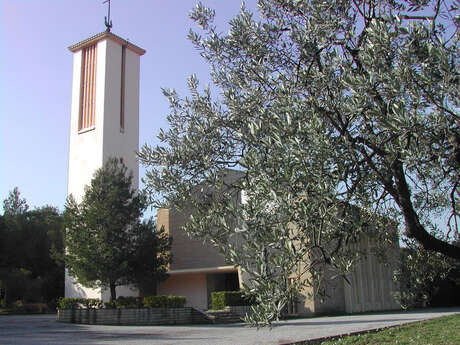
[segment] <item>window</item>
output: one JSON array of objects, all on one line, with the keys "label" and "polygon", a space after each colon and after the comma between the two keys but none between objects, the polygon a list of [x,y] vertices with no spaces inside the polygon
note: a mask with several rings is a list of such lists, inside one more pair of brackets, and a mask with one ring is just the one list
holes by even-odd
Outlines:
[{"label": "window", "polygon": [[82,54],[81,88],[80,103],[79,131],[92,128],[95,126],[95,110],[96,88],[96,71],[97,49],[97,45],[94,45],[83,49]]}]

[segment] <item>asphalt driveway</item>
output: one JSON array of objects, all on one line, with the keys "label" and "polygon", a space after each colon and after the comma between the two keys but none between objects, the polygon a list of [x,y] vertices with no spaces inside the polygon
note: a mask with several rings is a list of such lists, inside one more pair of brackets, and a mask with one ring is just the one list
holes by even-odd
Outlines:
[{"label": "asphalt driveway", "polygon": [[55,322],[55,315],[27,315],[0,316],[0,344],[4,345],[19,344],[29,345],[76,344],[157,345],[180,344],[216,345],[225,344],[235,345],[276,344],[285,344],[310,339],[379,328],[460,313],[460,308],[446,308],[442,309],[429,309],[407,312],[396,312],[375,314],[355,315],[289,320],[276,323],[272,329],[257,329],[247,327],[243,324],[217,325],[167,326],[104,326],[67,324]]}]

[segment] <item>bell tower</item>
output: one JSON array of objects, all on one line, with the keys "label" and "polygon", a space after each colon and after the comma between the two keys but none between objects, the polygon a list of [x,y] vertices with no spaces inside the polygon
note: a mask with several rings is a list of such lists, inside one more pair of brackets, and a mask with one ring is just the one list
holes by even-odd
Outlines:
[{"label": "bell tower", "polygon": [[[111,22],[107,30],[75,44],[68,48],[73,54],[73,73],[71,107],[70,133],[67,195],[72,194],[77,202],[81,202],[84,194],[84,187],[89,184],[95,171],[102,166],[107,159],[111,157],[123,158],[124,163],[133,174],[133,188],[138,188],[138,182],[139,170],[136,155],[139,143],[139,80],[140,58],[145,52],[145,50],[110,32]],[[72,279],[66,273],[65,292],[65,297],[77,297],[102,298],[101,291],[82,287],[74,283]]]}]

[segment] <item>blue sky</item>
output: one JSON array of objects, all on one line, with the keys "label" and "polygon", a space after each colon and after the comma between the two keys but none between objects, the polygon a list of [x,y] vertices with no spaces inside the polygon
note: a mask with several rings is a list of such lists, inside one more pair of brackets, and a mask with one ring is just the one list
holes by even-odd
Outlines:
[{"label": "blue sky", "polygon": [[[72,54],[67,47],[104,30],[104,17],[108,9],[101,0],[0,0],[0,200],[4,199],[16,185],[31,207],[49,204],[63,209],[66,197],[72,65]],[[187,16],[197,1],[187,0],[154,1],[150,0],[112,0],[111,13],[113,24],[112,32],[148,50],[141,58],[140,99],[140,144],[157,142],[156,136],[160,128],[167,128],[168,103],[161,92],[161,87],[176,88],[181,95],[187,94],[186,78],[195,72],[203,83],[209,81],[209,67],[186,38],[189,28],[199,29]],[[228,20],[238,13],[241,3],[237,0],[204,0],[203,3],[216,10],[216,24],[223,33],[228,29]],[[255,0],[245,1],[248,8],[256,9]]]}]

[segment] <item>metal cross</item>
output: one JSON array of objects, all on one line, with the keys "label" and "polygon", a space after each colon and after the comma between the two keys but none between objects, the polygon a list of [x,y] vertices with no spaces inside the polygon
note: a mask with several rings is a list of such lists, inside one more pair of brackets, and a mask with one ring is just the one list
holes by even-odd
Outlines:
[{"label": "metal cross", "polygon": [[104,3],[102,4],[108,3],[108,16],[106,16],[104,20],[107,32],[111,32],[110,31],[112,27],[112,22],[110,18],[110,10],[111,0],[106,0],[102,2]]}]

